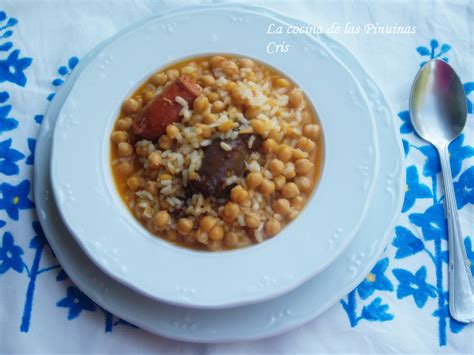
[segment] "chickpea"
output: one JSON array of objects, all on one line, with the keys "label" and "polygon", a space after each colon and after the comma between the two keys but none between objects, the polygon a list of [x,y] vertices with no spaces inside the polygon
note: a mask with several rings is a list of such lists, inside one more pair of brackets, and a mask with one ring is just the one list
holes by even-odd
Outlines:
[{"label": "chickpea", "polygon": [[201,133],[200,133],[203,138],[209,138],[212,134],[214,129],[206,125],[196,125],[201,129]]},{"label": "chickpea", "polygon": [[262,121],[257,119],[250,120],[251,126],[254,132],[262,136],[265,136],[266,134],[266,126],[265,122]]},{"label": "chickpea", "polygon": [[212,113],[218,113],[222,112],[225,108],[226,105],[225,105],[223,101],[219,100],[217,100],[213,102],[212,107],[211,109]]},{"label": "chickpea", "polygon": [[148,83],[144,86],[143,91],[144,92],[149,92],[154,93],[156,91],[156,87],[152,83]]},{"label": "chickpea", "polygon": [[182,235],[186,235],[190,233],[193,227],[193,222],[191,219],[187,218],[180,218],[177,225],[178,230]]},{"label": "chickpea", "polygon": [[291,179],[295,177],[296,177],[296,173],[294,165],[292,162],[286,162],[285,165],[285,167],[282,174],[287,179]]},{"label": "chickpea", "polygon": [[305,192],[309,190],[311,186],[311,182],[309,178],[302,176],[300,176],[295,179],[295,182],[299,190],[300,191]]},{"label": "chickpea", "polygon": [[156,213],[153,219],[154,226],[158,229],[162,229],[167,226],[170,220],[170,216],[168,212],[166,211],[160,211]]},{"label": "chickpea", "polygon": [[248,68],[253,69],[255,66],[255,64],[253,60],[247,58],[244,58],[240,60],[240,63],[241,67],[246,68]]},{"label": "chickpea", "polygon": [[146,157],[148,156],[149,148],[149,143],[145,142],[142,142],[146,144],[142,144],[142,143],[136,145],[136,152],[138,156],[142,157]]},{"label": "chickpea", "polygon": [[148,91],[143,94],[143,99],[145,103],[148,103],[153,98],[154,94],[154,92]]},{"label": "chickpea", "polygon": [[169,209],[171,206],[168,201],[164,200],[165,201],[160,202],[160,207],[164,209]]},{"label": "chickpea", "polygon": [[263,180],[259,187],[260,191],[264,196],[268,196],[275,191],[275,184],[274,182],[267,179],[263,179]]},{"label": "chickpea", "polygon": [[168,78],[166,74],[167,73],[158,73],[153,76],[152,77],[150,80],[153,85],[158,86],[156,87],[162,86],[167,82]]},{"label": "chickpea", "polygon": [[228,76],[233,76],[239,73],[239,69],[236,63],[232,61],[228,60],[230,61],[226,61],[223,65],[223,69],[224,73]]},{"label": "chickpea", "polygon": [[303,131],[304,136],[305,136],[314,141],[319,137],[320,132],[320,128],[318,125],[314,124],[308,124],[304,126]]},{"label": "chickpea", "polygon": [[172,124],[171,124],[166,127],[166,134],[170,139],[174,139],[179,133],[179,128]]},{"label": "chickpea", "polygon": [[235,247],[238,243],[239,239],[236,233],[233,232],[229,232],[225,234],[224,242],[227,247]]},{"label": "chickpea", "polygon": [[245,99],[242,96],[238,88],[236,87],[230,91],[230,95],[234,104],[237,105],[242,105],[245,103]]},{"label": "chickpea", "polygon": [[211,216],[206,216],[202,218],[200,222],[200,227],[203,231],[207,232],[211,230],[216,224],[217,223],[217,219],[215,217]]},{"label": "chickpea", "polygon": [[135,191],[136,191],[143,187],[145,183],[144,179],[140,177],[136,176],[132,176],[127,180],[127,184],[130,190]]},{"label": "chickpea", "polygon": [[203,61],[199,63],[202,68],[204,69],[208,69],[209,67],[209,62],[207,61]]},{"label": "chickpea", "polygon": [[215,240],[222,240],[224,236],[224,232],[223,227],[219,225],[215,225],[209,232],[208,234],[210,239]]},{"label": "chickpea", "polygon": [[283,197],[287,198],[287,199],[295,197],[300,193],[298,188],[296,184],[291,182],[289,183],[287,183],[283,188],[281,192],[282,192]]},{"label": "chickpea", "polygon": [[253,106],[252,106],[248,108],[247,108],[245,112],[245,117],[248,119],[255,119],[261,112],[261,108]]},{"label": "chickpea", "polygon": [[274,177],[273,180],[274,181],[276,190],[280,190],[284,187],[286,183],[286,178],[282,175],[281,175]]},{"label": "chickpea", "polygon": [[292,207],[298,210],[301,210],[303,208],[304,204],[304,198],[301,196],[297,196],[291,199],[291,203]]},{"label": "chickpea", "polygon": [[273,139],[277,142],[279,142],[281,141],[283,137],[283,133],[278,131],[274,129],[273,129],[269,132],[268,137]]},{"label": "chickpea", "polygon": [[122,110],[127,114],[131,114],[135,113],[139,110],[140,106],[139,102],[131,97],[124,102],[122,106]]},{"label": "chickpea", "polygon": [[166,72],[168,79],[173,81],[177,79],[180,75],[180,74],[179,70],[175,69],[170,69]]},{"label": "chickpea", "polygon": [[184,75],[193,76],[195,76],[196,69],[195,67],[191,65],[187,65],[181,69],[181,73]]},{"label": "chickpea", "polygon": [[281,161],[286,162],[290,160],[292,156],[292,148],[287,145],[283,144],[279,146],[278,153],[278,157]]},{"label": "chickpea", "polygon": [[282,121],[280,125],[281,127],[281,133],[282,131],[284,135],[288,135],[292,132],[292,128],[291,127],[288,123],[283,121],[283,123]]},{"label": "chickpea", "polygon": [[289,102],[290,106],[294,108],[298,107],[302,104],[303,100],[303,94],[301,90],[296,88],[290,92],[289,98]]},{"label": "chickpea", "polygon": [[273,176],[277,176],[281,174],[282,173],[284,168],[284,164],[281,160],[277,159],[272,159],[269,163],[268,168],[271,172]]},{"label": "chickpea", "polygon": [[281,225],[279,221],[275,219],[272,219],[268,221],[265,227],[265,233],[269,236],[274,236],[278,233],[279,233],[281,229]]},{"label": "chickpea", "polygon": [[117,147],[117,154],[121,157],[125,157],[130,156],[132,155],[134,150],[133,149],[132,145],[126,142],[120,142]]},{"label": "chickpea", "polygon": [[267,153],[271,153],[276,149],[277,145],[274,139],[270,138],[268,138],[263,142],[263,146],[262,147],[264,152]]},{"label": "chickpea", "polygon": [[119,175],[126,176],[130,175],[133,171],[133,162],[131,162],[123,161],[116,166],[115,170]]},{"label": "chickpea", "polygon": [[307,151],[309,153],[313,151],[316,151],[317,147],[315,142],[310,140],[309,141],[309,142],[307,146],[305,151]]},{"label": "chickpea", "polygon": [[246,76],[246,78],[248,81],[255,82],[257,81],[257,77],[255,73],[251,72],[252,73],[248,73]]},{"label": "chickpea", "polygon": [[207,244],[208,242],[209,237],[207,232],[203,231],[200,229],[199,229],[196,234],[196,240],[202,244]]},{"label": "chickpea", "polygon": [[290,83],[287,79],[281,78],[277,78],[274,83],[275,87],[284,88],[288,88],[290,87]]},{"label": "chickpea", "polygon": [[283,216],[287,215],[290,211],[290,202],[286,199],[281,198],[274,202],[272,206],[273,210]]},{"label": "chickpea", "polygon": [[245,219],[245,223],[247,227],[252,228],[254,229],[258,227],[260,223],[260,216],[257,214],[252,212],[247,215]]},{"label": "chickpea", "polygon": [[148,181],[146,184],[145,188],[147,192],[149,192],[151,195],[156,196],[158,191],[156,182],[152,181]]},{"label": "chickpea", "polygon": [[239,204],[245,201],[248,197],[248,192],[239,185],[238,185],[231,189],[231,200]]},{"label": "chickpea", "polygon": [[308,138],[304,137],[300,137],[298,140],[296,145],[298,149],[300,149],[304,151],[307,151],[306,148],[307,145],[310,140]]},{"label": "chickpea", "polygon": [[215,78],[211,75],[205,75],[201,77],[201,83],[205,86],[211,86],[215,85]]},{"label": "chickpea", "polygon": [[228,81],[224,86],[225,90],[228,90],[226,91],[230,92],[236,89],[237,88],[237,84],[236,83],[232,81]]},{"label": "chickpea", "polygon": [[224,219],[229,222],[231,222],[235,220],[240,212],[240,208],[238,204],[231,202],[229,202],[225,204],[224,211],[223,210]]},{"label": "chickpea", "polygon": [[115,127],[119,130],[128,130],[131,128],[132,124],[132,119],[129,117],[125,117],[120,119],[116,122]]},{"label": "chickpea", "polygon": [[300,175],[308,175],[311,171],[313,167],[313,164],[307,159],[300,159],[295,162],[295,169],[297,174]]},{"label": "chickpea", "polygon": [[159,139],[159,147],[164,150],[167,150],[171,148],[172,144],[172,140],[166,135],[162,135]]},{"label": "chickpea", "polygon": [[222,132],[226,132],[234,128],[234,122],[231,120],[227,120],[221,124],[218,128],[219,131]]},{"label": "chickpea", "polygon": [[207,96],[208,100],[213,103],[214,102],[218,100],[219,99],[219,95],[218,94],[214,92],[210,92]]},{"label": "chickpea", "polygon": [[300,149],[292,149],[292,159],[295,160],[306,158],[308,157],[308,154]]},{"label": "chickpea", "polygon": [[302,112],[302,122],[303,124],[307,124],[312,122],[312,116],[310,112],[306,110]]},{"label": "chickpea", "polygon": [[112,142],[117,144],[121,142],[126,142],[128,139],[128,133],[124,131],[116,131],[111,134],[111,138]]},{"label": "chickpea", "polygon": [[247,184],[250,189],[254,189],[258,187],[262,182],[263,181],[263,177],[261,173],[257,172],[253,172],[249,174],[248,175],[246,180],[247,182]]},{"label": "chickpea", "polygon": [[220,56],[215,56],[210,59],[210,64],[212,68],[218,68],[222,67],[227,60],[224,57]]},{"label": "chickpea", "polygon": [[193,104],[193,107],[196,112],[201,113],[202,113],[208,109],[209,105],[209,101],[207,97],[203,95],[200,95],[200,96],[196,98]]},{"label": "chickpea", "polygon": [[156,151],[151,153],[150,154],[148,157],[148,167],[151,169],[155,170],[159,169],[162,163],[162,158],[160,153]]},{"label": "chickpea", "polygon": [[298,140],[297,145],[297,147],[302,150],[306,152],[309,152],[313,150],[315,146],[315,143],[306,137],[302,137]]},{"label": "chickpea", "polygon": [[207,125],[214,123],[217,119],[217,115],[213,114],[209,112],[206,112],[203,116],[203,123]]}]

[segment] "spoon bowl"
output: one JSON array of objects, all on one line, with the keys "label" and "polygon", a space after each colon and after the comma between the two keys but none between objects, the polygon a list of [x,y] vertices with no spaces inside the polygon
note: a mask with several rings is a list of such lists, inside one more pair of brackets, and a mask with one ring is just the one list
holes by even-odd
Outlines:
[{"label": "spoon bowl", "polygon": [[437,145],[448,144],[458,136],[462,131],[466,123],[467,116],[466,100],[462,83],[450,65],[444,61],[440,60],[431,60],[421,68],[416,77],[411,91],[410,104],[411,121],[418,135],[427,141]]}]

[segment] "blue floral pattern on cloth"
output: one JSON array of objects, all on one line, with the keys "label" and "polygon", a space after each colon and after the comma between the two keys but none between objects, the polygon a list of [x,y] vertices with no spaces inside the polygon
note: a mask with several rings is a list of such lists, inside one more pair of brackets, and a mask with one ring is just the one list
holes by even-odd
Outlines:
[{"label": "blue floral pattern on cloth", "polygon": [[4,104],[9,98],[9,93],[4,91],[0,93],[0,138],[2,133],[6,132],[11,131],[18,127],[18,121],[14,118],[8,117],[11,111],[12,106],[8,104]]},{"label": "blue floral pattern on cloth", "polygon": [[2,196],[0,199],[0,210],[5,210],[9,218],[13,220],[19,220],[19,212],[20,210],[33,208],[34,206],[33,202],[29,199],[30,189],[30,180],[24,180],[17,185],[12,185],[5,183],[0,184],[0,192]]},{"label": "blue floral pattern on cloth", "polygon": [[430,41],[429,47],[425,46],[420,46],[416,48],[417,52],[423,57],[427,59],[420,63],[420,67],[424,65],[428,60],[433,59],[441,59],[448,62],[448,57],[445,55],[450,51],[451,47],[450,45],[445,43],[440,46],[438,41],[435,38]]},{"label": "blue floral pattern on cloth", "polygon": [[96,311],[96,306],[93,301],[89,298],[77,288],[73,286],[69,286],[67,289],[67,296],[56,303],[57,307],[63,307],[68,309],[68,319],[70,320],[75,318],[79,316],[82,311]]},{"label": "blue floral pattern on cloth", "polygon": [[397,297],[401,299],[408,296],[413,296],[414,301],[418,308],[422,308],[426,303],[429,297],[434,298],[436,295],[436,288],[426,282],[426,277],[427,271],[425,266],[423,266],[417,270],[415,274],[413,274],[409,271],[402,269],[395,269],[392,271],[394,275],[399,282],[397,289]]},{"label": "blue floral pattern on cloth", "polygon": [[[35,221],[31,224],[32,236],[26,248],[16,241],[14,235],[9,231],[0,231],[0,275],[13,272],[23,274],[29,279],[24,298],[23,313],[19,328],[21,332],[29,332],[31,324],[35,292],[39,276],[55,270],[59,270],[56,280],[60,282],[66,282],[65,288],[66,296],[55,303],[58,309],[67,308],[67,320],[77,319],[84,311],[95,312],[100,309],[104,316],[105,332],[111,332],[114,327],[120,325],[135,327],[129,323],[114,316],[109,312],[99,307],[76,287],[69,282],[67,276],[55,259],[39,223]],[[12,137],[5,138],[1,135],[14,130],[19,126],[19,120],[10,116],[14,106],[7,103],[10,98],[9,92],[0,90],[0,177],[6,176],[11,177],[19,176],[21,172],[21,163],[31,167],[34,163],[36,141],[35,137],[27,137],[26,142],[28,152],[23,152],[15,148],[15,142]],[[22,87],[26,87],[28,80],[26,70],[33,63],[31,58],[21,56],[19,49],[14,48],[14,43],[6,39],[13,37],[12,29],[18,22],[15,18],[8,18],[5,12],[0,11],[0,84],[6,82]],[[22,211],[34,209],[34,204],[32,200],[31,183],[29,179],[23,179],[16,183],[1,180],[0,187],[0,228],[7,226],[8,220],[16,221],[20,219]],[[71,57],[66,64],[59,67],[56,72],[60,77],[53,79],[51,83],[54,88],[59,87],[79,62],[78,57]],[[26,257],[27,250],[33,252],[32,264],[27,264]],[[44,114],[38,114],[33,117],[36,123],[41,124]],[[55,92],[51,92],[46,98],[48,102],[53,99]],[[44,258],[47,253],[51,264],[45,265]],[[3,59],[1,53],[6,53]]]},{"label": "blue floral pattern on cloth", "polygon": [[2,245],[0,248],[0,275],[6,272],[10,269],[14,270],[19,273],[22,273],[24,267],[22,257],[24,253],[21,247],[14,244],[14,238],[10,232],[5,232],[3,236]]},{"label": "blue floral pattern on cloth", "polygon": [[[364,281],[341,302],[352,327],[357,326],[361,320],[385,322],[397,316],[390,314],[389,304],[383,304],[383,295],[393,291],[400,301],[412,300],[418,309],[431,309],[431,316],[438,318],[438,342],[440,347],[447,344],[447,329],[454,334],[461,332],[465,325],[451,318],[448,309],[448,294],[444,282],[447,277],[448,254],[446,249],[447,229],[443,203],[444,196],[438,196],[438,180],[441,170],[438,154],[434,147],[426,143],[419,145],[421,141],[416,135],[410,120],[409,110],[403,110],[398,113],[405,157],[409,159],[411,154],[420,154],[424,159],[423,166],[409,165],[406,169],[406,192],[402,211],[411,223],[411,226],[396,225],[394,237],[389,248],[394,247],[394,260],[384,257],[378,262]],[[474,147],[467,144],[463,133],[449,146],[450,160],[458,209],[474,204],[474,166],[463,168],[463,162],[474,156]],[[420,46],[415,49],[422,58],[421,67],[430,59],[440,59],[448,62],[451,45],[432,39],[428,46]],[[427,254],[430,264],[420,266],[415,271],[391,266],[398,260],[412,257],[421,253]],[[474,254],[471,236],[465,236],[464,242],[468,256],[471,261],[471,270],[474,276]],[[474,83],[470,82],[464,84],[467,101],[468,114],[472,114],[472,102],[469,97],[474,88]],[[369,306],[363,306],[358,317],[357,313],[357,292],[361,301],[369,299]],[[428,282],[428,270],[435,270],[435,283]],[[415,209],[416,204],[421,201],[420,205],[425,207]],[[372,295],[376,296],[370,301]]]},{"label": "blue floral pattern on cloth", "polygon": [[[453,335],[462,332],[465,326],[450,317],[447,303],[448,295],[445,287],[447,258],[446,241],[446,221],[444,216],[443,197],[439,193],[438,179],[440,174],[440,166],[435,149],[417,139],[410,121],[409,111],[404,109],[397,114],[404,152],[407,160],[417,153],[423,157],[423,166],[409,165],[406,172],[406,191],[402,215],[412,224],[395,226],[393,238],[385,253],[362,282],[340,302],[351,327],[357,327],[363,322],[390,322],[397,317],[393,306],[394,302],[408,302],[435,319],[437,323],[439,347],[446,345],[448,329]],[[28,69],[34,60],[24,55],[21,48],[16,48],[12,40],[17,20],[0,11],[0,250],[0,283],[6,282],[6,274],[27,279],[26,289],[17,295],[22,298],[22,317],[18,321],[18,330],[27,333],[36,324],[33,320],[35,293],[41,286],[41,275],[51,275],[61,288],[62,295],[50,302],[65,320],[76,321],[84,314],[96,314],[104,323],[104,332],[111,333],[116,326],[137,327],[116,317],[96,304],[73,284],[54,256],[39,223],[35,221],[24,225],[21,234],[11,232],[10,223],[15,223],[34,210],[32,198],[32,184],[24,171],[33,167],[36,142],[34,135],[23,138],[8,135],[25,122],[17,118],[7,85],[22,88],[28,86]],[[474,166],[467,166],[466,161],[474,156],[474,148],[466,142],[465,136],[461,135],[449,148],[456,195],[459,209],[474,204]],[[421,57],[421,65],[434,58],[448,61],[452,46],[434,39],[426,45],[417,47],[416,51]],[[59,66],[51,83],[53,90],[45,98],[49,103],[54,97],[56,88],[60,87],[80,61],[77,57],[72,57]],[[471,271],[474,276],[474,253],[472,236],[466,235],[464,241],[468,257],[471,261]],[[467,81],[464,85],[469,115],[473,113],[472,95],[474,83]],[[405,260],[422,254],[428,262],[409,269]],[[40,112],[31,117],[37,129],[43,120],[44,112]],[[41,320],[37,320],[37,326],[41,326]]]},{"label": "blue floral pattern on cloth", "polygon": [[[15,49],[10,52],[6,58],[0,60],[0,83],[7,81],[23,87],[26,85],[27,79],[24,71],[32,64],[32,58],[26,57],[20,57],[20,49]],[[4,11],[0,11],[0,52],[4,52],[8,53],[13,47],[13,42],[9,41],[4,41],[2,44],[1,40],[4,40],[12,36],[13,32],[10,28],[16,25],[18,21],[14,18],[9,18]]]},{"label": "blue floral pattern on cloth", "polygon": [[0,142],[0,173],[8,176],[15,175],[19,173],[19,168],[17,164],[18,161],[24,158],[23,154],[17,150],[11,148],[12,140],[11,138]]}]

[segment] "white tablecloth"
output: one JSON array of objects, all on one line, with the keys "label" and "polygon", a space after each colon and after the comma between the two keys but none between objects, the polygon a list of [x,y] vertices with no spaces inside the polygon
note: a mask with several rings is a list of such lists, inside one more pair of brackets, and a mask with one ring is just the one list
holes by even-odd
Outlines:
[{"label": "white tablecloth", "polygon": [[[271,339],[251,342],[216,345],[189,344],[168,340],[133,327],[98,308],[67,279],[48,248],[41,243],[41,232],[35,213],[32,192],[35,139],[50,99],[80,59],[97,44],[126,26],[147,16],[194,2],[154,1],[26,1],[1,0],[0,5],[0,150],[0,352],[80,352],[231,353],[406,352],[439,352],[474,353],[474,325],[464,326],[449,317],[446,302],[446,228],[443,216],[441,179],[435,150],[415,136],[408,120],[408,100],[410,85],[421,63],[434,57],[449,61],[459,73],[468,96],[468,125],[464,135],[451,146],[451,161],[467,250],[470,258],[474,259],[474,225],[473,221],[474,185],[474,122],[472,101],[474,88],[473,41],[474,6],[472,1],[366,1],[251,2],[269,7],[327,29],[334,23],[341,25],[341,33],[332,35],[351,50],[384,91],[395,113],[393,119],[399,125],[406,156],[407,190],[403,212],[386,250],[372,272],[358,288],[317,319],[296,330]],[[384,27],[410,26],[409,34],[375,34],[372,25]],[[348,33],[351,25],[360,26],[360,33]]]}]

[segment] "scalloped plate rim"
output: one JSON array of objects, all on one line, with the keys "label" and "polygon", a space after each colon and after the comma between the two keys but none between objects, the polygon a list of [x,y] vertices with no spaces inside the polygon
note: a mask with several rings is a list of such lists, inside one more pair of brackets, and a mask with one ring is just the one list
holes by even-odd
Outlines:
[{"label": "scalloped plate rim", "polygon": [[[171,338],[188,341],[209,342],[218,342],[257,339],[281,333],[289,330],[308,321],[321,313],[334,303],[344,294],[358,284],[375,263],[379,254],[381,253],[388,239],[389,233],[393,228],[394,224],[400,213],[401,207],[403,200],[402,195],[399,190],[397,208],[389,223],[389,227],[384,235],[376,253],[371,262],[368,262],[363,271],[359,272],[359,276],[354,279],[345,289],[348,289],[339,295],[335,295],[332,300],[327,301],[326,303],[310,314],[303,320],[279,330],[269,332],[266,334],[253,337],[240,337],[236,336],[232,337],[216,339],[208,339],[204,340],[201,338],[197,339],[192,337],[175,336],[158,331],[155,327],[149,325],[141,324],[142,329],[143,328]],[[39,150],[41,153],[44,144],[48,144],[45,137],[51,135],[49,117],[56,106],[62,106],[58,101],[59,93],[53,101],[42,126],[38,141]],[[35,200],[40,201],[38,204],[40,220],[46,231],[51,231],[51,236],[48,232],[46,235],[53,245],[53,249],[58,246],[53,236],[54,233],[47,222],[45,212],[41,207],[46,200],[43,201],[43,196],[38,188],[34,188]],[[399,183],[400,187],[404,182],[405,174],[405,170],[403,166],[403,157],[401,145],[398,132],[396,130],[395,125],[392,125],[392,130],[395,136],[401,165],[400,170]],[[362,74],[374,84],[382,97],[383,101],[390,113],[393,113],[379,88],[352,55],[352,54],[342,47],[346,55],[355,62]],[[38,163],[34,169],[35,180],[45,182]],[[92,289],[89,296],[94,299],[97,303],[104,305],[104,300],[99,296],[94,294]],[[67,93],[67,86],[72,76],[65,85],[60,89],[60,93]],[[63,263],[61,250],[54,250],[62,263]],[[259,11],[268,11],[267,9],[259,7],[250,7],[254,10]],[[275,16],[288,17],[280,14],[272,10],[271,13]],[[171,12],[178,11],[183,11],[181,8],[177,10],[171,10]],[[116,310],[115,314],[121,314],[120,310]],[[301,21],[289,18],[294,21],[301,23]],[[83,61],[92,54],[90,52]],[[44,173],[48,176],[48,170]],[[126,314],[121,317],[127,318]],[[46,188],[48,183],[46,178]],[[86,286],[86,284],[79,282]],[[281,297],[288,297],[286,295]],[[140,324],[138,320],[136,323]]]}]

